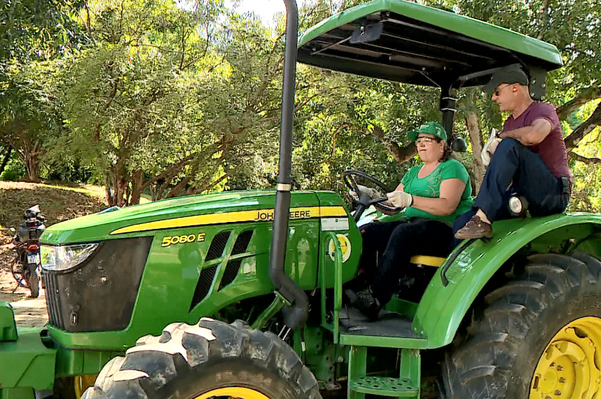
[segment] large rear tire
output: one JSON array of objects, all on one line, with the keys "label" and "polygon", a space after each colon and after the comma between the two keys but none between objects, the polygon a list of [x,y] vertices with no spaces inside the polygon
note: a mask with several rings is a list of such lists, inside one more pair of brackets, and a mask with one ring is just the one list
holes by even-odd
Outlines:
[{"label": "large rear tire", "polygon": [[476,311],[471,324],[455,341],[446,358],[443,374],[447,398],[459,398],[482,399],[500,398],[561,399],[592,398],[597,392],[601,393],[601,361],[601,306],[600,261],[583,252],[576,252],[571,256],[552,254],[542,254],[530,256],[522,274],[512,281],[487,295],[483,311]]},{"label": "large rear tire", "polygon": [[236,322],[230,325],[203,317],[198,325],[175,323],[166,327],[160,337],[147,336],[140,339],[135,347],[128,350],[126,356],[112,359],[100,373],[94,386],[85,392],[83,399],[133,398],[146,399],[206,399],[214,397],[225,397],[249,399],[320,399],[317,381],[313,375],[302,363],[294,351],[274,334],[249,329],[244,323]]}]

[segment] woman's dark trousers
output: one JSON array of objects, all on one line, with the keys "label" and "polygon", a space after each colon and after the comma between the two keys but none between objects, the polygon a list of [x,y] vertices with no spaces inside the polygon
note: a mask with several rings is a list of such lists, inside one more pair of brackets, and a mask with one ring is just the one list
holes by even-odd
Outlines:
[{"label": "woman's dark trousers", "polygon": [[[363,245],[360,268],[366,271],[369,276],[373,276],[372,295],[383,305],[387,303],[396,291],[400,279],[407,270],[411,257],[415,255],[423,255],[445,257],[451,252],[453,238],[452,227],[440,221],[424,219],[383,223],[371,223],[362,227]],[[376,268],[376,260],[379,256],[379,261]]]}]

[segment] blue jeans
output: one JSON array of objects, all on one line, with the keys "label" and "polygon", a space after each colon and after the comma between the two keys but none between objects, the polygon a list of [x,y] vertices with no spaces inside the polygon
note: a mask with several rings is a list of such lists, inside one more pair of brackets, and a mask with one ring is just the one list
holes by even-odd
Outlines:
[{"label": "blue jeans", "polygon": [[458,217],[454,224],[453,233],[462,228],[479,209],[483,211],[491,222],[511,217],[507,207],[507,202],[512,193],[525,197],[529,203],[529,210],[532,216],[546,216],[563,212],[566,208],[569,200],[569,193],[565,192],[561,179],[554,176],[548,169],[539,156],[515,139],[505,138],[499,144],[484,177],[481,188],[471,210]]}]

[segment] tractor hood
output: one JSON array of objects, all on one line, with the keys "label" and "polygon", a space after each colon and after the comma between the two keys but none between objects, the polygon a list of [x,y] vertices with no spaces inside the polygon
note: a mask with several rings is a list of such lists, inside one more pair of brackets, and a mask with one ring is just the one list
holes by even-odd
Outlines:
[{"label": "tractor hood", "polygon": [[[262,191],[243,191],[191,196],[165,200],[95,214],[60,223],[49,227],[40,238],[43,244],[59,245],[73,243],[90,242],[111,239],[153,235],[158,230],[172,229],[193,226],[262,221],[269,222],[273,221],[273,211],[275,200],[275,191],[270,190]],[[320,207],[317,193],[299,191],[293,193],[291,207],[291,219],[295,219],[294,212],[307,212],[298,215],[305,217],[319,217]],[[336,213],[344,214],[342,206],[337,206]]]}]

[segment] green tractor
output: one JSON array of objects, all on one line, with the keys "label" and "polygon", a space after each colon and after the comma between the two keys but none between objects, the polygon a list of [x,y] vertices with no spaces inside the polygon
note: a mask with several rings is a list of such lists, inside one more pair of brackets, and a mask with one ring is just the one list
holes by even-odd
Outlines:
[{"label": "green tractor", "polygon": [[46,328],[17,328],[10,304],[0,301],[0,399],[71,398],[189,398],[298,399],[344,394],[353,399],[375,396],[419,398],[425,376],[433,376],[441,398],[600,398],[601,390],[601,215],[569,214],[495,222],[493,240],[463,241],[447,259],[416,257],[414,263],[437,269],[419,301],[396,298],[386,305],[386,315],[373,323],[343,304],[343,287],[356,276],[363,242],[357,226],[368,218],[360,215],[369,203],[363,199],[352,216],[337,193],[321,191],[291,191],[291,146],[296,61],[324,68],[418,85],[440,87],[442,121],[451,138],[457,91],[463,87],[483,85],[497,68],[518,63],[530,72],[532,97],[539,98],[544,94],[546,73],[562,66],[561,57],[553,45],[450,12],[399,0],[378,0],[346,10],[311,28],[297,41],[297,8],[294,0],[285,0],[288,11],[281,131],[280,170],[276,191],[229,192],[172,199],[95,214],[49,227],[41,238],[49,320]]}]

